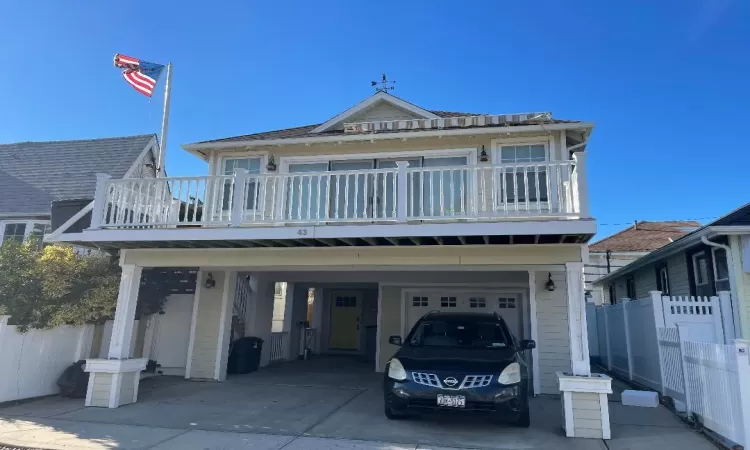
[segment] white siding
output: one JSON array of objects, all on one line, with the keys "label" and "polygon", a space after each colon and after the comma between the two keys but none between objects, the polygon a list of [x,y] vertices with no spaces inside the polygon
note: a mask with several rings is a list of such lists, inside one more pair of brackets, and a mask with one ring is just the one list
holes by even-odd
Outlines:
[{"label": "white siding", "polygon": [[93,377],[93,385],[91,399],[91,406],[100,407],[109,407],[109,402],[112,379],[112,374],[108,373],[91,373],[90,377]]},{"label": "white siding", "polygon": [[602,438],[602,421],[599,394],[595,393],[572,392],[573,419],[575,436],[585,438]]},{"label": "white siding", "polygon": [[[218,349],[219,332],[222,308],[222,290],[225,272],[211,272],[217,285],[211,289],[201,288],[197,294],[201,297],[196,299],[198,303],[192,352],[190,356],[191,360],[190,378],[205,379],[213,379],[215,375],[216,358]],[[200,279],[198,283],[204,284],[205,279]],[[207,272],[201,272],[204,278]]]},{"label": "white siding", "polygon": [[121,374],[121,378],[122,380],[120,388],[120,395],[119,404],[122,405],[133,403],[134,398],[135,378],[136,375],[140,376],[140,373],[136,372],[130,372]]},{"label": "white siding", "polygon": [[571,371],[570,344],[568,322],[567,291],[565,272],[551,272],[555,288],[552,292],[545,290],[544,286],[548,279],[548,272],[536,272],[536,298],[538,329],[537,347],[539,354],[540,388],[542,394],[559,394],[555,371]]},{"label": "white siding", "polygon": [[393,120],[408,120],[421,118],[405,110],[396,107],[385,102],[379,102],[369,108],[351,117],[346,120],[347,123],[358,122],[386,121]]}]

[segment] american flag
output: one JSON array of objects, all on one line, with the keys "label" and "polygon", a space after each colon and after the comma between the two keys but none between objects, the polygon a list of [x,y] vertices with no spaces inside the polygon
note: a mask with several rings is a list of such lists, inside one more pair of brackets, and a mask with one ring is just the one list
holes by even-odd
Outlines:
[{"label": "american flag", "polygon": [[156,64],[117,53],[114,58],[114,66],[123,69],[123,77],[127,83],[131,85],[137,91],[148,97],[152,96],[153,90],[165,65]]}]

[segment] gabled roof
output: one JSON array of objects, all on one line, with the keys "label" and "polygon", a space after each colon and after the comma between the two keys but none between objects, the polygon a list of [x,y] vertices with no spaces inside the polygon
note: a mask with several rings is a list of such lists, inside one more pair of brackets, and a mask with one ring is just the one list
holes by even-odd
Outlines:
[{"label": "gabled roof", "polygon": [[429,119],[440,118],[436,114],[404,100],[391,94],[381,91],[379,91],[361,102],[314,128],[310,133],[321,133],[329,130],[337,124],[344,122],[358,113],[380,102],[384,102],[409,112],[417,117],[425,119]]},{"label": "gabled roof", "polygon": [[693,246],[700,242],[705,237],[709,239],[717,235],[727,234],[730,227],[736,227],[734,231],[742,231],[749,227],[748,220],[750,217],[750,202],[740,207],[706,225],[686,234],[670,243],[605,276],[600,278],[593,282],[594,285],[602,285],[614,279],[634,271],[648,264],[656,262],[666,257],[684,250]]},{"label": "gabled roof", "polygon": [[615,234],[589,245],[589,252],[602,253],[607,251],[618,252],[650,252],[667,245],[701,226],[700,222],[692,221],[642,221]]},{"label": "gabled roof", "polygon": [[115,178],[122,178],[151,144],[156,146],[156,137],[152,134],[144,135],[85,140],[39,142],[26,142],[7,144],[0,144],[0,214],[49,214],[53,200],[93,198],[96,181],[96,173],[106,173]]}]

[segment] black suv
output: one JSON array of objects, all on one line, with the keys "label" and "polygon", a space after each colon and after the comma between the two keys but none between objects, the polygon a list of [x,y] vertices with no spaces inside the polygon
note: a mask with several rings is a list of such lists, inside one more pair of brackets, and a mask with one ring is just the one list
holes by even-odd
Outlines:
[{"label": "black suv", "polygon": [[413,413],[428,412],[485,412],[502,421],[523,427],[529,427],[528,390],[528,371],[521,352],[535,348],[535,341],[525,340],[518,344],[503,319],[498,314],[474,313],[452,313],[432,312],[422,317],[415,325],[403,343],[399,336],[391,336],[388,342],[401,347],[387,365],[384,385],[385,415],[390,419],[397,419]]}]

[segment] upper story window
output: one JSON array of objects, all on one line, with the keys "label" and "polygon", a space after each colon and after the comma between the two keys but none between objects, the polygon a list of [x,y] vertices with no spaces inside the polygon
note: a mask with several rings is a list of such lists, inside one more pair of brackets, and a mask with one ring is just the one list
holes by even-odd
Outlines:
[{"label": "upper story window", "polygon": [[509,167],[504,169],[505,175],[504,191],[498,195],[501,202],[506,200],[511,203],[528,201],[535,202],[540,201],[544,202],[548,201],[549,182],[547,174],[547,167],[543,165],[534,165],[534,163],[543,163],[548,161],[547,146],[541,144],[508,145],[500,145],[495,154],[495,160],[502,164],[522,164],[518,167]]},{"label": "upper story window", "polygon": [[662,265],[657,267],[656,271],[657,281],[657,290],[661,291],[662,295],[669,296],[669,280],[668,269],[666,265]]},{"label": "upper story window", "polygon": [[696,253],[692,256],[693,262],[693,269],[695,285],[698,286],[703,286],[709,284],[709,268],[708,255],[703,251]]},{"label": "upper story window", "polygon": [[8,241],[15,241],[21,243],[28,239],[38,239],[40,242],[44,235],[50,231],[49,228],[50,224],[46,221],[6,221],[4,222],[0,222],[0,243],[4,243]]},{"label": "upper story window", "polygon": [[[236,169],[246,169],[250,175],[259,175],[261,171],[261,157],[245,157],[243,158],[225,158],[223,161],[223,175],[233,175]],[[251,210],[255,209],[258,202],[257,195],[257,179],[252,177],[247,180],[247,192],[245,208]],[[224,183],[223,194],[223,209],[228,210],[230,205],[232,181],[227,179]]]}]

